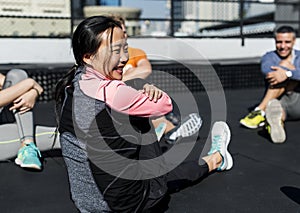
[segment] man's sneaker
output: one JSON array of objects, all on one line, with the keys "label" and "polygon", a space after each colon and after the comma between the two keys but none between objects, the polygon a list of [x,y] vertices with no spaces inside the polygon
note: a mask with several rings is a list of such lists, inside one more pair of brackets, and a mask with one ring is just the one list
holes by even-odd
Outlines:
[{"label": "man's sneaker", "polygon": [[164,122],[160,123],[155,129],[155,132],[158,140],[159,142],[162,136],[163,136],[167,126],[168,125]]},{"label": "man's sneaker", "polygon": [[40,160],[39,157],[41,157],[41,153],[33,142],[29,142],[31,143],[27,143],[26,145],[19,149],[17,157],[15,160],[15,163],[21,167],[24,168],[28,168],[40,170],[42,165]]},{"label": "man's sneaker", "polygon": [[244,118],[240,120],[240,124],[241,124],[246,127],[253,129],[263,126],[265,123],[265,118],[262,114],[261,110],[256,110],[251,112]]},{"label": "man's sneaker", "polygon": [[199,132],[200,127],[201,129],[202,124],[202,120],[198,113],[192,113],[190,114],[182,120],[181,125],[180,125],[176,127],[172,130],[168,132],[165,136],[166,142],[170,144],[173,144],[177,142],[179,140],[178,139],[191,136]]},{"label": "man's sneaker", "polygon": [[233,159],[231,155],[228,150],[228,146],[230,142],[231,137],[231,133],[229,128],[227,124],[223,121],[219,121],[214,123],[211,134],[212,139],[212,143],[209,153],[208,151],[208,155],[210,155],[216,152],[220,153],[222,157],[222,161],[221,165],[217,169],[218,171],[229,170],[233,167]]},{"label": "man's sneaker", "polygon": [[280,103],[277,99],[273,99],[269,101],[266,108],[266,116],[267,124],[267,129],[270,135],[271,139],[274,143],[281,143],[285,142],[286,138],[286,136],[283,123],[282,120],[282,116],[283,110]]}]

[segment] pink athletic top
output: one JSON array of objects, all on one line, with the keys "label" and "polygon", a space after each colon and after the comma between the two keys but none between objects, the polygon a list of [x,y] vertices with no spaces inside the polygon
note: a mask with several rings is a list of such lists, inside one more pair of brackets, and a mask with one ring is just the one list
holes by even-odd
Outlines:
[{"label": "pink athletic top", "polygon": [[172,110],[172,105],[171,98],[167,94],[163,92],[162,97],[156,102],[149,100],[148,96],[143,93],[140,89],[139,91],[127,85],[123,82],[118,80],[111,80],[91,68],[87,67],[86,69],[86,73],[82,75],[80,82],[79,80],[80,87],[84,94],[88,96],[104,102],[111,108],[116,111],[131,115],[145,117],[160,116],[164,115],[168,113]]}]

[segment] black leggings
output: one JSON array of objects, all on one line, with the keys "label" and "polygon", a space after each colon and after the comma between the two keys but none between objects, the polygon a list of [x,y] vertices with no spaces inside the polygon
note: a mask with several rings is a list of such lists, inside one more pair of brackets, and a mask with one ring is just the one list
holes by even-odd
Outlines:
[{"label": "black leggings", "polygon": [[[207,163],[199,157],[198,156],[191,159],[184,161],[177,166],[172,170],[164,175],[163,178],[167,187],[167,192],[163,198],[151,199],[151,197],[156,197],[155,195],[151,195],[151,193],[155,193],[158,187],[154,185],[157,184],[157,180],[152,179],[152,184],[150,184],[150,193],[149,198],[146,202],[142,212],[151,212],[155,213],[164,212],[167,208],[170,197],[168,196],[172,193],[175,193],[200,181],[208,175],[209,169]],[[154,143],[145,147],[141,149],[140,153],[140,157],[144,159],[152,159],[163,154],[161,146],[162,142],[161,140],[159,143]],[[151,186],[153,188],[151,191]]]}]

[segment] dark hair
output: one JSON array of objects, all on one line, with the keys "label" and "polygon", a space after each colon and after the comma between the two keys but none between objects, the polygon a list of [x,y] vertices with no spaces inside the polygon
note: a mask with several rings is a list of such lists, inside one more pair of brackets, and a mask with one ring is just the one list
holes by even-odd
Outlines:
[{"label": "dark hair", "polygon": [[[72,43],[73,53],[76,63],[70,70],[66,75],[61,78],[56,85],[55,92],[55,107],[57,122],[59,122],[59,120],[62,103],[65,97],[64,92],[66,86],[71,86],[74,75],[77,68],[86,64],[83,60],[85,55],[94,55],[97,51],[102,43],[103,39],[103,33],[107,31],[107,40],[112,44],[113,30],[115,27],[122,28],[120,24],[116,21],[111,18],[104,16],[92,16],[82,21],[76,28],[72,37]],[[110,57],[108,53],[104,61],[108,62]]]},{"label": "dark hair", "polygon": [[108,16],[111,18],[123,25],[125,26],[125,20],[122,16],[116,15],[110,15],[112,16]]},{"label": "dark hair", "polygon": [[284,26],[280,26],[275,32],[275,36],[279,33],[293,33],[295,38],[296,36],[296,32],[294,28],[290,26],[286,25],[282,25]]}]

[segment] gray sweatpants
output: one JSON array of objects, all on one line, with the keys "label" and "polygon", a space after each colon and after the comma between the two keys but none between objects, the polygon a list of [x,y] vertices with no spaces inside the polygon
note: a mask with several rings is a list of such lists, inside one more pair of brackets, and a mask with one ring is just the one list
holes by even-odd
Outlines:
[{"label": "gray sweatpants", "polygon": [[299,92],[291,91],[286,93],[281,97],[280,102],[286,114],[286,119],[289,120],[299,120],[300,118],[300,94]]}]

